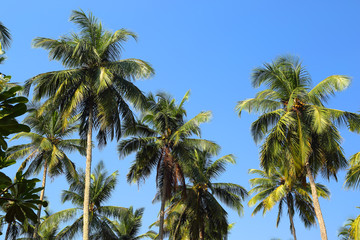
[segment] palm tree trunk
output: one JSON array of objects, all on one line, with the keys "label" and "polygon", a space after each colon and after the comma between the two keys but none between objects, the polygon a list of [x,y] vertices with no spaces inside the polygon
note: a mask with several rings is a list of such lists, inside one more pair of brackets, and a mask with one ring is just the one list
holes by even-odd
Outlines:
[{"label": "palm tree trunk", "polygon": [[[160,217],[159,234],[159,239],[162,240],[163,240],[164,230],[164,224],[165,206],[166,189],[166,185],[167,184],[163,183],[163,187],[161,195],[161,202]],[[166,178],[163,180],[166,181]]]},{"label": "palm tree trunk", "polygon": [[92,135],[93,115],[92,117],[93,111],[91,104],[89,107],[88,125],[87,136],[86,162],[85,179],[84,199],[83,214],[83,240],[88,240],[89,238],[89,214],[90,192],[91,171],[92,153]]},{"label": "palm tree trunk", "polygon": [[[197,220],[200,220],[199,233],[199,240],[203,240],[204,238],[204,224],[205,224],[204,220],[199,219]],[[200,197],[201,192],[199,190],[197,193],[198,196],[197,201],[197,216],[200,217],[201,217],[202,214],[200,212],[200,203],[201,195]]]},{"label": "palm tree trunk", "polygon": [[312,172],[310,168],[309,161],[310,160],[306,159],[305,165],[307,173],[308,178],[309,178],[311,190],[313,201],[314,208],[316,216],[317,217],[320,229],[321,237],[322,240],[327,240],[327,234],[324,220],[322,214],[318,198],[318,196],[314,179]]},{"label": "palm tree trunk", "polygon": [[[43,188],[40,195],[40,201],[43,201],[45,190],[46,181],[47,171],[47,162],[45,159],[44,165],[44,169],[42,183],[42,188]],[[37,223],[35,225],[33,236],[34,240],[38,234],[38,229],[40,222],[40,218],[41,214],[42,204],[39,204],[38,206],[37,219]]]},{"label": "palm tree trunk", "polygon": [[202,223],[200,223],[199,236],[199,240],[203,240],[204,238],[204,224]]},{"label": "palm tree trunk", "polygon": [[12,223],[8,223],[7,232],[6,230],[5,240],[7,240],[10,233],[10,231]]},{"label": "palm tree trunk", "polygon": [[291,199],[287,198],[288,211],[289,215],[290,224],[291,232],[294,238],[294,240],[297,240],[294,224],[293,218],[293,214],[292,207],[289,200]]}]

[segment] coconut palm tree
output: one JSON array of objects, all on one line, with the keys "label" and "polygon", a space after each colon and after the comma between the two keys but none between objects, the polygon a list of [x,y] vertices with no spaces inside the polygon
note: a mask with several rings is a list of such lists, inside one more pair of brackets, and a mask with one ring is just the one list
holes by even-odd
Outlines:
[{"label": "coconut palm tree", "polygon": [[319,224],[322,240],[327,239],[326,229],[319,203],[314,179],[320,170],[328,178],[332,176],[336,178],[336,174],[339,169],[346,167],[347,163],[340,145],[341,138],[336,126],[343,124],[350,125],[352,131],[359,122],[359,115],[352,113],[325,107],[326,100],[337,91],[341,91],[349,86],[350,80],[347,76],[335,75],[326,78],[310,90],[311,79],[309,74],[297,58],[289,57],[280,57],[270,64],[266,64],[262,67],[254,69],[252,77],[252,83],[255,88],[264,85],[268,88],[261,91],[253,98],[238,102],[236,109],[240,115],[244,109],[249,112],[258,112],[262,114],[250,127],[255,141],[259,142],[265,139],[261,149],[261,165],[267,172],[272,165],[279,165],[279,156],[285,147],[291,154],[292,165],[301,173],[305,172],[310,183],[314,207]]},{"label": "coconut palm tree", "polygon": [[[111,229],[105,222],[106,219],[111,217],[118,218],[128,210],[125,208],[114,206],[103,206],[104,202],[109,199],[116,186],[118,173],[116,171],[109,175],[105,169],[103,162],[102,161],[95,167],[94,172],[91,176],[90,201],[90,235],[97,233],[101,234],[106,239],[111,239],[107,237],[114,235]],[[79,170],[78,179],[69,178],[68,181],[70,185],[69,190],[63,191],[62,196],[62,201],[66,202],[70,201],[75,207],[58,212],[51,215],[41,224],[41,228],[47,228],[60,223],[69,221],[75,218],[75,221],[70,225],[61,230],[57,235],[57,239],[72,239],[77,234],[82,231],[82,224],[84,220],[82,209],[84,199],[85,181],[85,174],[83,170]]]},{"label": "coconut palm tree", "polygon": [[[43,168],[42,189],[40,196],[41,202],[44,198],[47,175],[54,177],[65,172],[69,178],[76,178],[77,174],[75,168],[75,164],[70,160],[66,154],[76,150],[85,156],[85,148],[81,139],[66,139],[72,134],[78,130],[79,126],[76,122],[77,118],[76,116],[68,119],[66,125],[58,112],[53,110],[45,112],[39,113],[39,109],[36,106],[30,110],[30,114],[24,119],[24,123],[31,127],[32,132],[24,132],[16,134],[12,139],[27,138],[31,140],[31,143],[14,146],[8,149],[7,153],[9,159],[17,159],[26,157],[18,170],[24,170],[29,163],[29,166],[25,175],[38,174]],[[38,223],[35,224],[34,238],[40,221],[41,205],[39,205],[37,214],[38,218]]]},{"label": "coconut palm tree", "polygon": [[79,113],[81,123],[80,132],[82,137],[86,139],[87,144],[86,163],[86,183],[84,195],[84,224],[83,239],[88,240],[89,227],[89,197],[92,150],[92,130],[98,129],[97,138],[102,145],[107,144],[107,139],[120,138],[122,121],[130,123],[134,122],[134,117],[129,104],[138,109],[144,106],[145,98],[142,93],[132,82],[138,78],[149,78],[154,72],[150,65],[144,61],[137,59],[129,59],[119,60],[122,53],[123,43],[130,38],[136,39],[136,34],[125,29],[120,29],[113,33],[104,29],[101,23],[90,12],[87,16],[83,11],[73,11],[70,20],[79,27],[81,33],[73,33],[57,40],[46,38],[36,38],[33,42],[33,47],[48,49],[50,59],[60,61],[66,69],[40,74],[27,81],[25,85],[25,93],[29,93],[30,87],[34,85],[34,99],[39,100],[45,97],[51,97],[46,101],[60,107],[62,116],[65,120],[75,113]]},{"label": "coconut palm tree", "polygon": [[21,225],[19,226],[21,234],[25,237],[17,238],[17,240],[56,240],[57,238],[57,234],[59,230],[59,224],[56,224],[51,226],[47,225],[44,228],[42,223],[52,214],[45,210],[45,216],[41,217],[39,227],[38,225],[37,233],[34,238],[35,225],[29,225],[27,229],[24,229]]},{"label": "coconut palm tree", "polygon": [[150,175],[153,168],[157,165],[157,175],[156,180],[161,202],[159,232],[159,239],[162,240],[164,233],[163,228],[165,211],[165,202],[169,200],[179,184],[185,187],[185,182],[181,166],[183,162],[191,158],[189,154],[194,147],[200,147],[218,151],[218,146],[211,142],[201,139],[195,139],[190,137],[193,135],[200,135],[200,124],[209,121],[211,114],[210,112],[201,112],[189,121],[185,121],[186,112],[183,107],[184,102],[188,99],[189,92],[187,92],[178,106],[173,98],[164,93],[160,93],[155,96],[150,94],[148,98],[148,110],[143,113],[137,126],[128,128],[126,132],[127,135],[137,135],[134,137],[121,141],[118,146],[118,150],[120,157],[124,157],[135,151],[136,156],[127,176],[129,182],[139,182],[146,179]]},{"label": "coconut palm tree", "polygon": [[149,239],[153,239],[157,234],[153,231],[149,231],[144,234],[138,235],[142,224],[142,217],[144,212],[144,208],[136,209],[135,212],[132,206],[126,210],[127,211],[122,214],[118,220],[111,220],[107,218],[104,218],[104,223],[108,225],[113,231],[113,236],[105,238],[100,233],[96,233],[90,237],[93,240],[128,240]]},{"label": "coconut palm tree", "polygon": [[183,238],[204,240],[205,239],[226,239],[228,232],[229,224],[227,220],[227,212],[221,205],[218,200],[227,206],[236,210],[240,216],[243,211],[243,206],[241,202],[248,194],[246,190],[238,184],[230,183],[215,183],[213,180],[226,170],[225,166],[229,163],[235,164],[235,160],[233,155],[226,155],[214,161],[210,159],[216,155],[205,151],[194,150],[191,164],[184,165],[184,171],[192,185],[188,185],[186,189],[186,196],[178,194],[173,198],[168,210],[169,212],[168,218],[170,229],[170,239],[183,239]]},{"label": "coconut palm tree", "polygon": [[[252,214],[253,215],[262,210],[263,214],[272,209],[278,203],[278,212],[276,226],[279,225],[284,206],[286,206],[290,222],[290,230],[295,240],[297,239],[293,218],[297,209],[300,218],[306,227],[310,227],[315,224],[315,212],[310,195],[311,195],[310,185],[308,183],[304,184],[301,178],[293,178],[289,173],[285,167],[271,169],[271,172],[266,172],[261,170],[253,169],[248,170],[250,174],[256,174],[261,177],[251,179],[250,183],[253,188],[249,191],[249,195],[255,193],[257,194],[249,200],[249,206],[253,206],[258,203]],[[329,192],[326,187],[320,184],[316,184],[318,195],[325,198],[329,198]]]}]

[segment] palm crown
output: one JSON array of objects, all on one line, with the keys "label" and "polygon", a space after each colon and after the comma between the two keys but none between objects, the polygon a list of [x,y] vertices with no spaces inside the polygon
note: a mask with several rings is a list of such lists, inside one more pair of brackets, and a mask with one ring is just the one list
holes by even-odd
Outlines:
[{"label": "palm crown", "polygon": [[160,217],[160,228],[159,235],[162,240],[162,229],[164,214],[165,201],[169,200],[172,194],[177,187],[179,182],[184,187],[185,183],[181,165],[190,157],[189,152],[195,147],[207,148],[216,151],[217,146],[211,142],[201,139],[190,138],[193,134],[200,135],[200,124],[209,120],[211,115],[211,112],[201,112],[189,121],[185,121],[186,112],[182,106],[188,98],[190,92],[187,92],[178,106],[173,98],[172,100],[167,94],[161,93],[157,95],[157,98],[150,94],[148,98],[148,110],[144,112],[135,128],[131,127],[127,129],[127,135],[136,135],[138,136],[120,142],[118,146],[118,151],[121,157],[137,151],[136,158],[128,174],[128,182],[139,181],[149,176],[153,168],[157,165],[157,175],[156,179],[162,202]]},{"label": "palm crown", "polygon": [[[269,173],[261,170],[252,169],[248,170],[250,174],[257,174],[259,177],[251,179],[250,183],[253,188],[249,192],[249,194],[257,194],[249,200],[249,206],[257,205],[253,211],[252,215],[253,215],[262,210],[263,214],[272,209],[278,203],[278,212],[276,226],[280,223],[280,221],[284,206],[288,208],[288,213],[290,221],[290,229],[295,239],[296,239],[295,228],[293,220],[296,210],[298,211],[300,218],[306,227],[309,227],[315,224],[315,212],[312,203],[310,185],[303,182],[301,178],[293,178],[285,167],[281,167],[275,168]],[[324,185],[316,184],[317,192],[318,195],[325,198],[329,198],[329,191]]]},{"label": "palm crown", "polygon": [[229,225],[227,219],[227,212],[216,199],[218,199],[227,206],[236,210],[240,216],[244,208],[241,202],[247,196],[247,192],[244,188],[237,184],[231,183],[217,183],[213,181],[224,171],[227,163],[235,164],[235,160],[233,155],[226,155],[212,162],[210,158],[216,155],[208,152],[195,150],[193,151],[192,162],[183,168],[185,173],[192,185],[188,185],[186,189],[186,197],[182,197],[180,193],[174,196],[168,209],[169,213],[168,222],[170,233],[170,238],[179,239],[186,237],[190,239],[226,239]]},{"label": "palm crown", "polygon": [[[105,171],[103,162],[101,162],[95,167],[94,172],[91,176],[90,199],[90,235],[101,233],[104,237],[113,235],[112,231],[109,225],[107,225],[105,221],[110,217],[114,217],[119,218],[126,210],[125,208],[114,206],[102,206],[110,197],[115,188],[117,181],[117,171],[109,175]],[[74,218],[76,218],[74,222],[69,226],[66,227],[57,234],[58,239],[73,239],[74,236],[82,230],[83,215],[78,216],[81,212],[84,199],[85,177],[85,173],[83,171],[79,171],[79,176],[78,180],[74,179],[68,179],[70,185],[69,189],[62,192],[62,201],[65,202],[69,201],[77,207],[68,209],[55,213],[47,218],[42,224],[41,228],[46,228],[54,224],[57,224],[61,222],[66,222]]]},{"label": "palm crown", "polygon": [[35,84],[34,97],[37,101],[44,97],[52,97],[48,101],[55,102],[64,109],[64,120],[77,110],[80,114],[82,129],[87,129],[87,120],[90,111],[94,117],[94,126],[99,127],[98,140],[105,145],[107,136],[121,138],[121,117],[126,121],[133,121],[133,117],[128,101],[136,107],[141,107],[145,99],[142,93],[131,81],[136,79],[149,77],[153,74],[153,70],[147,62],[137,59],[128,59],[120,60],[122,44],[130,38],[136,38],[135,34],[125,29],[120,29],[114,33],[104,30],[101,24],[91,13],[87,16],[83,11],[74,11],[69,19],[80,27],[80,34],[73,33],[69,36],[64,36],[57,40],[42,37],[34,39],[33,45],[48,50],[50,59],[60,61],[69,70],[64,70],[45,73],[36,76],[27,81],[25,85],[25,92],[28,92],[31,86]]},{"label": "palm crown", "polygon": [[30,162],[26,172],[28,175],[34,173],[38,174],[41,169],[46,165],[46,173],[53,177],[66,171],[69,177],[76,177],[75,164],[67,157],[66,153],[77,151],[84,155],[85,153],[85,148],[81,139],[69,139],[67,138],[77,131],[79,126],[77,122],[77,116],[73,117],[67,120],[67,125],[64,126],[64,122],[60,115],[57,111],[48,111],[40,113],[37,106],[30,107],[30,114],[24,119],[24,123],[30,126],[33,132],[25,132],[17,134],[11,139],[27,138],[31,140],[31,142],[27,144],[17,145],[8,149],[7,153],[9,159],[16,159],[26,157],[19,170],[24,170]]}]

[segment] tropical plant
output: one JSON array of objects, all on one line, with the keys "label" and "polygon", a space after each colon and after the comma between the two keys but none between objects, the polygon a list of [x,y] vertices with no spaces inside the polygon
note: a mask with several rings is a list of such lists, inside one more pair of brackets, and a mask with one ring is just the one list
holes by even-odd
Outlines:
[{"label": "tropical plant", "polygon": [[[302,182],[302,178],[293,178],[285,167],[273,168],[270,172],[254,169],[250,169],[248,173],[260,175],[259,177],[251,179],[250,183],[253,188],[249,192],[249,194],[257,194],[249,200],[249,206],[253,206],[258,203],[252,214],[253,215],[262,210],[263,214],[272,209],[278,203],[278,212],[276,226],[279,225],[283,211],[283,206],[287,207],[287,211],[290,222],[290,230],[295,240],[297,240],[294,222],[294,216],[297,209],[300,218],[306,227],[310,227],[316,223],[315,218],[315,211],[312,202],[310,184]],[[329,191],[324,185],[316,184],[317,192],[318,196],[329,198]]]},{"label": "tropical plant", "polygon": [[75,113],[79,113],[81,123],[80,132],[82,137],[86,139],[87,144],[86,163],[86,180],[84,204],[84,224],[83,239],[87,240],[89,235],[89,196],[92,150],[92,129],[99,129],[97,136],[100,144],[106,144],[108,137],[120,139],[122,133],[121,129],[122,121],[130,123],[135,121],[129,104],[138,109],[142,107],[145,101],[143,94],[132,82],[138,78],[149,78],[154,72],[150,65],[144,61],[135,58],[119,60],[122,52],[123,43],[130,38],[136,39],[136,34],[125,29],[121,29],[113,33],[104,29],[99,21],[90,12],[87,16],[83,11],[73,11],[70,20],[80,28],[80,33],[73,33],[57,40],[46,38],[36,38],[33,42],[33,47],[48,49],[50,59],[61,61],[66,70],[55,71],[41,74],[34,77],[27,81],[25,85],[25,93],[29,93],[30,87],[34,85],[34,99],[39,100],[45,97],[51,97],[45,102],[60,106],[62,116],[65,120]]},{"label": "tropical plant", "polygon": [[[101,234],[105,239],[109,239],[113,236],[113,232],[109,225],[106,224],[106,219],[110,217],[120,218],[123,213],[128,210],[125,208],[114,206],[103,206],[104,202],[109,199],[116,186],[118,173],[116,171],[109,175],[105,169],[103,162],[102,161],[95,167],[94,172],[91,176],[90,195],[90,236],[96,234]],[[45,228],[47,229],[54,225],[69,221],[75,218],[75,220],[71,225],[67,226],[58,233],[56,237],[58,239],[73,239],[78,233],[82,231],[82,227],[84,219],[82,209],[84,199],[85,181],[85,174],[83,170],[79,170],[78,179],[69,178],[68,181],[70,185],[69,190],[63,191],[62,196],[62,201],[65,202],[69,201],[77,207],[60,211],[51,215],[41,224],[41,228]]]},{"label": "tropical plant", "polygon": [[54,240],[58,238],[56,236],[59,229],[59,224],[57,224],[50,226],[46,225],[46,227],[43,227],[42,223],[51,215],[46,209],[45,211],[45,216],[41,217],[39,226],[37,230],[37,233],[34,238],[34,236],[35,226],[30,224],[27,228],[26,231],[23,226],[19,224],[17,227],[16,231],[20,233],[20,234],[24,236],[20,238],[17,238],[17,240]]},{"label": "tropical plant", "polygon": [[200,124],[209,121],[211,114],[210,112],[201,112],[189,121],[185,121],[186,112],[183,107],[184,102],[188,99],[189,93],[188,91],[183,98],[179,105],[168,95],[164,93],[160,93],[155,96],[150,94],[148,97],[148,110],[144,112],[135,128],[130,126],[124,134],[137,136],[121,141],[118,146],[118,150],[120,157],[124,157],[135,151],[136,156],[127,176],[129,182],[139,182],[146,179],[151,173],[152,169],[156,166],[157,171],[156,180],[157,186],[161,201],[159,231],[159,239],[162,240],[164,233],[163,228],[165,211],[165,202],[169,200],[179,184],[185,187],[185,182],[181,166],[182,162],[187,161],[190,157],[190,151],[196,147],[206,148],[216,152],[217,145],[207,140],[190,138],[193,135],[200,135]]},{"label": "tropical plant", "polygon": [[226,155],[213,162],[210,158],[216,155],[205,151],[194,150],[191,164],[184,165],[184,171],[192,185],[188,185],[186,189],[186,195],[178,194],[173,198],[168,210],[169,211],[168,218],[170,229],[170,239],[198,239],[202,240],[219,239],[226,239],[228,234],[229,224],[227,220],[227,211],[220,205],[219,200],[227,206],[234,209],[241,215],[243,211],[243,206],[241,202],[248,194],[246,190],[238,184],[230,183],[214,183],[213,180],[226,170],[225,167],[227,163],[235,164],[235,160],[233,155]]},{"label": "tropical plant", "polygon": [[36,188],[36,182],[40,181],[37,179],[26,179],[20,170],[16,175],[14,182],[0,193],[0,204],[2,209],[5,213],[4,220],[8,223],[8,227],[6,232],[5,239],[8,239],[11,231],[13,236],[17,234],[10,230],[18,221],[22,224],[25,230],[26,230],[30,222],[28,221],[37,222],[37,216],[34,211],[38,210],[37,205],[47,206],[47,202],[39,200],[38,192],[40,192],[43,188]]},{"label": "tropical plant", "polygon": [[347,220],[343,227],[342,226],[339,230],[338,238],[339,236],[341,240],[359,240],[360,238],[360,215],[353,219],[351,218]]},{"label": "tropical plant", "polygon": [[22,87],[17,85],[12,84],[8,83],[11,78],[12,77],[8,76],[4,78],[0,78],[0,157],[2,161],[6,161],[5,156],[5,151],[8,147],[7,142],[4,140],[11,134],[22,132],[28,132],[31,130],[28,126],[23,124],[19,124],[15,118],[22,115],[26,113],[27,109],[26,103],[29,101],[26,97],[18,96],[17,95],[20,90],[22,90]]},{"label": "tropical plant", "polygon": [[[34,106],[29,115],[24,119],[24,123],[31,127],[32,132],[24,132],[16,134],[12,139],[26,138],[31,140],[31,142],[27,144],[16,145],[8,149],[7,153],[9,159],[17,159],[26,157],[19,170],[24,170],[29,163],[29,166],[26,172],[26,175],[37,174],[43,169],[43,173],[42,184],[43,190],[41,191],[40,200],[44,198],[47,175],[54,177],[65,172],[69,178],[76,178],[77,174],[75,168],[75,164],[70,160],[66,154],[76,150],[85,156],[85,148],[81,139],[66,139],[76,131],[78,131],[79,126],[76,122],[77,120],[77,116],[68,119],[66,125],[57,111],[50,110],[40,113],[38,107]],[[34,237],[36,237],[37,229],[40,222],[41,209],[41,205],[39,205],[39,209],[37,214],[38,218],[38,222],[35,226]]]},{"label": "tropical plant", "polygon": [[[26,103],[28,100],[24,97],[18,97],[16,93],[23,88],[14,84],[9,83],[10,77],[0,78],[0,169],[5,168],[17,162],[13,159],[5,158],[5,151],[8,147],[6,139],[10,134],[22,132],[29,132],[30,128],[23,124],[19,124],[15,117],[23,115],[27,110]],[[7,175],[0,171],[0,189],[4,194],[13,183],[11,179]]]},{"label": "tropical plant", "polygon": [[291,164],[296,170],[297,174],[305,173],[310,182],[311,190],[315,212],[318,220],[322,239],[327,239],[326,229],[319,203],[314,179],[319,171],[328,178],[335,177],[338,170],[345,167],[347,163],[340,145],[341,138],[336,126],[344,124],[349,125],[352,131],[359,123],[359,115],[335,109],[326,108],[324,104],[328,98],[336,92],[341,91],[349,86],[350,80],[347,76],[335,75],[326,78],[310,90],[311,80],[309,74],[297,58],[289,57],[280,57],[274,62],[255,69],[252,76],[252,83],[254,87],[267,86],[265,90],[261,91],[253,98],[238,102],[236,109],[240,115],[244,109],[250,112],[258,112],[263,114],[251,125],[251,131],[254,139],[257,143],[265,139],[261,148],[260,165],[267,171],[273,166],[279,166],[282,158],[279,157],[285,148],[291,155]]},{"label": "tropical plant", "polygon": [[106,239],[101,233],[96,233],[89,238],[95,240],[135,240],[147,238],[153,239],[157,234],[153,231],[149,231],[144,234],[138,235],[142,224],[142,217],[144,212],[144,208],[136,209],[135,212],[132,206],[122,214],[118,220],[111,220],[107,218],[104,218],[104,223],[108,225],[113,231],[113,236],[109,236],[108,235]]}]

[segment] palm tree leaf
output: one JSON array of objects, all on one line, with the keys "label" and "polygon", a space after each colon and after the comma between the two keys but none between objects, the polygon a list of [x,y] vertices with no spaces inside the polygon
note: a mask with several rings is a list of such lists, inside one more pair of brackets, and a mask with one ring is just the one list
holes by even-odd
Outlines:
[{"label": "palm tree leaf", "polygon": [[336,91],[342,91],[347,88],[350,84],[351,80],[348,76],[340,75],[332,75],[323,80],[319,83],[310,91],[309,91],[308,95],[311,101],[318,105],[320,103],[319,100],[321,101],[325,101],[330,97],[328,96],[334,95]]}]

